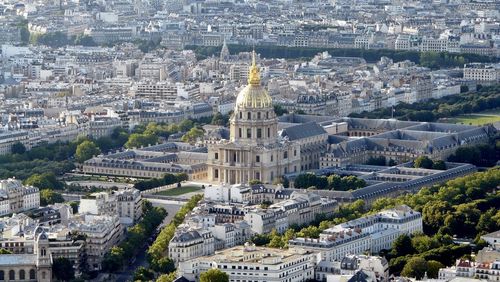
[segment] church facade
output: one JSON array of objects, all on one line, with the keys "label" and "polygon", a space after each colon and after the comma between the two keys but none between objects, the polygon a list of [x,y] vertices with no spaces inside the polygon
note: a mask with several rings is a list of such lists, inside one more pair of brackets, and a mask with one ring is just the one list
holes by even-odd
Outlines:
[{"label": "church facade", "polygon": [[260,73],[255,61],[255,52],[249,72],[247,86],[238,94],[233,114],[230,120],[230,139],[218,141],[208,145],[208,181],[227,184],[246,183],[252,180],[256,180],[266,183],[270,183],[287,173],[299,172],[301,168],[300,144],[278,135],[278,121],[272,103],[272,99],[261,84]]}]

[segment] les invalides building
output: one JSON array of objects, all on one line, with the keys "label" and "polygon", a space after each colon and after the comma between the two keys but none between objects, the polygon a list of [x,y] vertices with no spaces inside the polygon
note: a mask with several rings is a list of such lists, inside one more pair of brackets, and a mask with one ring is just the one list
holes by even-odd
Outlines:
[{"label": "les invalides building", "polygon": [[208,146],[208,180],[214,182],[228,184],[247,183],[251,180],[258,180],[264,183],[271,183],[284,174],[300,171],[301,167],[300,146],[295,142],[290,142],[285,138],[278,136],[278,121],[272,103],[272,99],[261,84],[259,68],[255,63],[255,52],[249,72],[248,85],[238,94],[233,114],[230,120],[230,140],[222,140]]}]

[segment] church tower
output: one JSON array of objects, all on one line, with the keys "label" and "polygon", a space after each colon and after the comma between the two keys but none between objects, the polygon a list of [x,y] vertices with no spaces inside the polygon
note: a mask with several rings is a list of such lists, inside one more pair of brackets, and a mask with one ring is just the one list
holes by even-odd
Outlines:
[{"label": "church tower", "polygon": [[226,42],[226,39],[224,39],[223,44],[220,55],[220,61],[228,61],[230,57],[230,53]]},{"label": "church tower", "polygon": [[37,281],[42,282],[48,282],[52,281],[52,257],[50,253],[50,250],[48,237],[44,230],[39,226],[35,231],[35,235],[34,250],[36,255],[37,277]]},{"label": "church tower", "polygon": [[284,174],[300,171],[300,152],[299,145],[278,136],[278,121],[272,103],[272,99],[261,84],[261,79],[254,52],[251,65],[249,69],[248,82],[244,89],[238,94],[233,114],[230,119],[230,140],[225,140],[209,145],[208,168],[208,181],[231,184],[247,183],[251,180],[258,180],[264,183],[271,183],[276,179]]}]

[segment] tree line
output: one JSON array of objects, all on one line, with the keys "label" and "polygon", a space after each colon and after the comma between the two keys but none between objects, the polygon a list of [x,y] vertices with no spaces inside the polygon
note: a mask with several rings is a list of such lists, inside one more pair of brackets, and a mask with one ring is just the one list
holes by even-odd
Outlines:
[{"label": "tree line", "polygon": [[294,187],[299,188],[306,189],[312,187],[322,190],[326,189],[331,190],[342,191],[355,190],[366,186],[366,182],[364,180],[352,175],[346,176],[341,176],[334,174],[327,176],[318,176],[314,174],[310,173],[304,173],[297,176],[294,181]]},{"label": "tree line", "polygon": [[394,114],[391,108],[380,108],[370,112],[352,113],[348,116],[358,118],[368,118],[372,119],[389,118],[393,117],[401,120],[430,122],[434,122],[441,118],[447,118],[464,114],[468,114],[483,111],[500,107],[500,85],[486,87],[480,87],[477,92],[471,92],[443,97],[438,99],[430,99],[424,103],[400,103],[394,107]]},{"label": "tree line", "polygon": [[[475,62],[482,62],[486,63],[493,62],[499,62],[498,58],[474,54],[453,54],[445,52],[424,52],[401,50],[380,49],[372,50],[348,48],[326,48],[304,47],[293,47],[264,45],[254,46],[229,44],[228,48],[232,54],[237,54],[241,52],[249,52],[254,50],[265,58],[274,58],[297,59],[303,58],[310,59],[319,53],[327,51],[331,56],[350,57],[359,57],[364,59],[369,63],[375,63],[379,61],[381,57],[387,57],[397,62],[408,60],[421,65],[432,68],[449,67],[463,67],[464,63]],[[220,53],[221,47],[217,46],[212,47],[189,45],[184,48],[186,49],[193,50],[199,59],[203,59]]]},{"label": "tree line", "polygon": [[134,184],[134,188],[138,189],[138,190],[142,191],[155,188],[158,187],[172,184],[177,183],[188,180],[188,175],[184,173],[174,174],[167,173],[161,178],[155,178],[144,180],[138,181]]},{"label": "tree line", "polygon": [[148,261],[152,270],[159,273],[168,273],[174,271],[169,268],[164,267],[170,259],[166,255],[168,251],[168,246],[170,241],[173,237],[175,233],[177,227],[183,222],[185,217],[189,212],[195,208],[197,204],[204,196],[198,194],[191,197],[189,201],[184,205],[181,208],[175,215],[172,220],[170,224],[163,228],[154,242],[149,248],[147,252]]}]

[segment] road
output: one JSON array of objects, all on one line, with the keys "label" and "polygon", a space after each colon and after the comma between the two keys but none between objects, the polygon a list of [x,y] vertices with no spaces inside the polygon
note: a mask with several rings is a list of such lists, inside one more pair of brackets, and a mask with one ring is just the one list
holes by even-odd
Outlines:
[{"label": "road", "polygon": [[[149,246],[146,242],[145,245],[141,247],[141,249],[136,257],[135,261],[132,265],[128,266],[126,270],[122,272],[115,275],[116,279],[115,281],[121,282],[132,281],[133,275],[136,269],[141,266],[147,267],[148,265],[146,257],[146,251]],[[169,224],[177,212],[184,203],[184,202],[175,201],[171,200],[151,199],[146,199],[149,201],[156,207],[164,207],[168,214],[160,226],[165,226]]]}]

